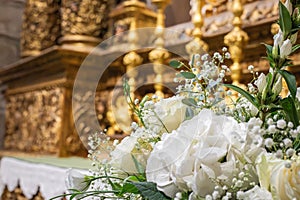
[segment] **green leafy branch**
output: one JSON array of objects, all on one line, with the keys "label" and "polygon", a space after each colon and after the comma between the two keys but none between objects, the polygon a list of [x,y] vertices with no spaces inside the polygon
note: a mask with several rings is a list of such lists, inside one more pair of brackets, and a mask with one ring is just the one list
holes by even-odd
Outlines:
[{"label": "green leafy branch", "polygon": [[[292,44],[288,44],[299,30],[300,28],[299,1],[293,1],[293,13],[291,13],[283,3],[279,2],[279,25],[283,35],[277,35],[277,40],[286,44],[280,44],[283,46],[285,45],[286,49],[280,47],[275,41],[273,46],[265,44],[267,56],[270,66],[272,69],[266,76],[266,84],[262,90],[253,95],[239,87],[229,84],[225,84],[225,86],[238,92],[259,110],[258,116],[265,122],[265,119],[273,113],[282,110],[285,114],[287,120],[292,122],[295,126],[299,125],[299,115],[296,111],[295,101],[297,89],[296,79],[294,75],[285,69],[288,66],[292,66],[291,60],[286,57],[300,48],[300,45],[293,45],[290,51],[288,46]],[[282,86],[277,84],[281,82],[281,78],[283,78],[287,84],[290,96],[282,99],[279,92],[282,90]],[[285,52],[280,52],[281,48]]]}]

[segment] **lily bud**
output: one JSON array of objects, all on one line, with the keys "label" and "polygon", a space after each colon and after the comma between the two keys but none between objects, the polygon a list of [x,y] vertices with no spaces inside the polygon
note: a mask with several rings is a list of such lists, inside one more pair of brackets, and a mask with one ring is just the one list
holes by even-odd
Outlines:
[{"label": "lily bud", "polygon": [[283,34],[281,30],[280,29],[278,33],[274,35],[273,40],[274,38],[274,43],[272,51],[273,57],[275,57],[275,59],[278,55],[278,47],[282,46],[284,37],[283,38]]},{"label": "lily bud", "polygon": [[258,114],[259,110],[252,104],[250,104],[249,107],[251,116],[256,116]]},{"label": "lily bud", "polygon": [[290,39],[286,39],[288,40],[285,40],[280,48],[280,58],[284,59],[285,58],[292,52],[292,43]]},{"label": "lily bud", "polygon": [[259,93],[263,93],[262,92],[266,86],[267,83],[265,74],[261,73],[257,80],[253,83],[257,86]]},{"label": "lily bud", "polygon": [[276,96],[280,94],[282,90],[282,77],[280,76],[277,80],[272,89],[273,94],[277,95]]},{"label": "lily bud", "polygon": [[289,11],[290,15],[292,14],[293,10],[292,11],[293,7],[290,1],[291,0],[286,0],[285,4],[284,4],[288,11]]},{"label": "lily bud", "polygon": [[296,7],[293,12],[292,18],[294,22],[295,20],[297,23],[297,19],[299,16],[299,9],[300,8]]},{"label": "lily bud", "polygon": [[298,32],[296,33],[290,36],[292,37],[290,39],[292,44],[295,44],[297,42]]}]

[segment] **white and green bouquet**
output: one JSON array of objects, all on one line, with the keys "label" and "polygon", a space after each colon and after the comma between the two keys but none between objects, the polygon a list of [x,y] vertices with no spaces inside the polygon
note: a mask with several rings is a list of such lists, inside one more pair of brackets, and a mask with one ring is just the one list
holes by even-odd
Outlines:
[{"label": "white and green bouquet", "polygon": [[[295,76],[286,69],[292,65],[289,55],[298,49],[300,45],[295,45],[300,24],[300,0],[287,0],[284,4],[279,1],[279,20],[280,30],[274,37],[274,45],[265,45],[270,68],[267,74],[257,73],[252,65],[248,68],[253,75],[253,80],[247,85],[247,89],[243,89],[237,86],[223,83],[226,75],[231,70],[223,63],[231,56],[224,47],[221,53],[215,53],[211,58],[208,54],[200,55],[194,55],[189,64],[174,60],[169,63],[179,71],[174,81],[178,83],[177,93],[173,97],[161,99],[146,96],[141,101],[130,98],[130,89],[128,83],[124,82],[124,91],[131,109],[137,116],[140,121],[132,123],[132,133],[120,142],[116,141],[110,146],[104,133],[97,133],[90,137],[90,156],[94,161],[95,170],[91,171],[93,175],[82,178],[76,174],[71,177],[73,189],[66,195],[74,199],[83,199],[89,197],[96,199],[113,199],[184,200],[219,199],[223,200],[232,199],[267,200],[271,199],[292,200],[300,199],[300,92],[297,88]],[[98,159],[105,146],[111,148],[110,158],[106,160]],[[283,86],[285,80],[289,92],[287,96],[282,96]],[[238,95],[234,96],[237,91]]]}]

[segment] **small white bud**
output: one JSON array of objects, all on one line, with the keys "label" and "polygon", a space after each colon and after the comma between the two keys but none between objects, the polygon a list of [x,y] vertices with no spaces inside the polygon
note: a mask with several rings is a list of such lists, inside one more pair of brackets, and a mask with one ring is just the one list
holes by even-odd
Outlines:
[{"label": "small white bud", "polygon": [[287,126],[285,125],[287,125],[285,120],[281,119],[279,120],[278,120],[276,124],[278,128],[283,129]]}]

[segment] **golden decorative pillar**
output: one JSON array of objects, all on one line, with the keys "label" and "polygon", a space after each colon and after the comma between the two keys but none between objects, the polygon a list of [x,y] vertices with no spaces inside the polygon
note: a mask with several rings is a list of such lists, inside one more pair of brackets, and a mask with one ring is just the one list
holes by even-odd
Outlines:
[{"label": "golden decorative pillar", "polygon": [[242,30],[242,21],[241,17],[243,13],[243,6],[241,0],[234,0],[232,6],[232,11],[234,15],[233,24],[233,30],[225,36],[224,41],[224,42],[229,48],[229,52],[230,52],[233,63],[234,64],[230,67],[231,71],[231,75],[232,83],[237,85],[240,83],[242,72],[242,68],[240,64],[240,63],[243,58],[243,49],[246,45],[248,42],[249,38],[246,32]]},{"label": "golden decorative pillar", "polygon": [[62,20],[61,25],[62,30],[61,31],[62,36],[59,40],[59,44],[69,44],[82,45],[95,46],[99,44],[108,32],[108,26],[109,28],[108,20],[108,16],[110,9],[110,2],[112,1],[106,0],[62,0],[61,15]]},{"label": "golden decorative pillar", "polygon": [[204,22],[203,16],[201,11],[205,3],[205,0],[191,0],[191,4],[192,8],[190,13],[192,18],[192,21],[194,25],[194,29],[192,33],[192,35],[194,38],[193,40],[186,45],[186,49],[189,55],[191,56],[195,54],[199,54],[204,52],[202,51],[208,51],[208,46],[202,39],[202,29]]},{"label": "golden decorative pillar", "polygon": [[[128,35],[128,42],[130,46],[130,52],[125,55],[123,59],[123,63],[126,67],[126,74],[128,79],[128,83],[130,87],[130,95],[131,99],[135,99],[134,91],[136,87],[136,78],[139,72],[134,68],[142,64],[143,59],[136,51],[138,44],[139,39],[136,31],[139,17],[143,13],[139,12],[141,7],[146,5],[145,4],[136,0],[131,0],[123,2],[122,7],[123,8],[128,11],[127,16],[130,14],[130,27]],[[114,115],[113,110],[116,111],[116,110],[120,111],[122,109],[117,107],[119,105],[112,105],[107,114],[107,117],[111,125],[108,129],[107,134],[111,136],[121,132],[130,133],[130,124],[125,124],[117,120],[118,117]],[[128,109],[122,110],[123,111],[122,115],[120,112],[120,115],[128,117],[129,121],[133,113],[129,110],[128,104],[124,105],[121,105],[124,109],[127,105]],[[115,103],[120,102],[124,102],[124,97],[122,96],[117,99]],[[115,15],[112,16],[116,17]]]},{"label": "golden decorative pillar", "polygon": [[121,31],[127,31],[131,26],[131,22],[135,20],[136,26],[136,28],[150,27],[154,27],[155,26],[156,18],[156,13],[147,7],[145,3],[137,0],[126,0],[119,5],[114,8],[109,15],[109,16],[114,27],[114,33],[118,34]]},{"label": "golden decorative pillar", "polygon": [[56,40],[57,40],[60,34],[60,25],[59,12],[60,6],[58,1],[53,1],[31,0],[27,0],[23,17],[22,29],[21,36],[21,57],[33,56],[37,55],[43,50],[56,44]]},{"label": "golden decorative pillar", "polygon": [[156,91],[155,94],[159,97],[164,97],[162,81],[162,77],[164,70],[163,66],[162,66],[165,62],[170,56],[170,54],[164,47],[164,42],[165,16],[164,12],[166,7],[171,1],[172,0],[152,0],[152,2],[157,8],[157,21],[155,33],[156,37],[155,44],[156,48],[149,53],[149,58],[152,63],[153,61],[154,67],[154,71],[156,74],[154,87]]},{"label": "golden decorative pillar", "polygon": [[138,28],[142,28],[143,24],[141,20],[148,22],[144,26],[151,25],[155,25],[152,23],[156,18],[156,14],[148,9],[146,6],[146,4],[137,0],[127,0],[118,6],[116,10],[115,10],[110,13],[110,17],[115,21],[116,25],[120,25],[123,21],[125,23],[129,23],[129,31],[127,41],[129,43],[131,51],[125,55],[123,59],[123,63],[126,67],[126,72],[129,79],[128,82],[130,86],[131,90],[130,94],[132,99],[134,98],[134,89],[136,85],[135,79],[138,74],[134,68],[139,65],[142,64],[143,60],[141,56],[137,54],[135,50],[138,46],[139,39],[138,34],[136,30]]},{"label": "golden decorative pillar", "polygon": [[[140,65],[143,61],[143,58],[139,55],[137,54],[135,50],[138,46],[137,44],[138,40],[138,36],[136,31],[137,25],[137,20],[138,16],[134,17],[133,17],[132,21],[131,21],[129,34],[128,39],[131,51],[123,57],[123,62],[126,67],[126,73],[129,79],[128,82],[130,86],[130,95],[133,100],[134,98],[134,90],[136,86],[136,82],[135,80],[138,74],[137,70],[134,70],[135,67]],[[138,1],[136,0],[132,0],[132,2]]]}]

